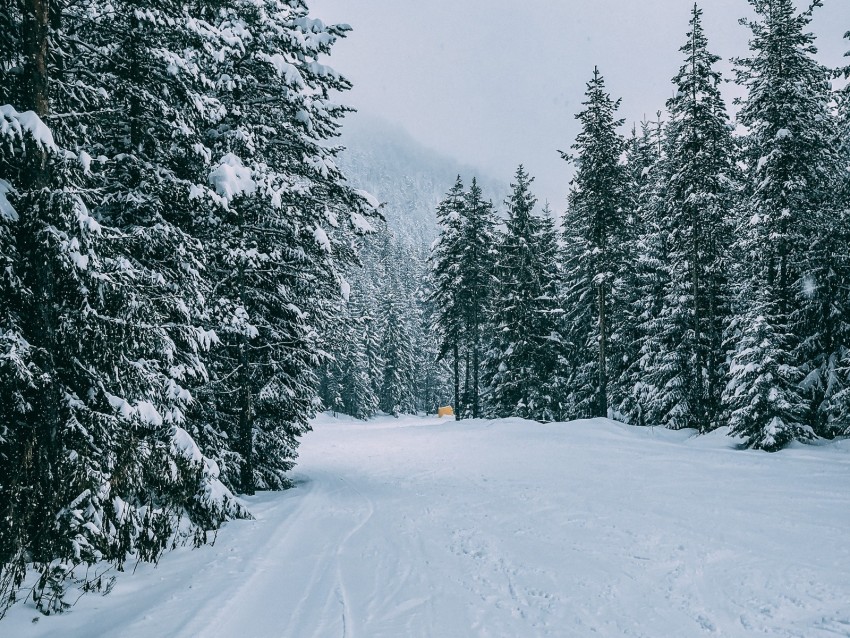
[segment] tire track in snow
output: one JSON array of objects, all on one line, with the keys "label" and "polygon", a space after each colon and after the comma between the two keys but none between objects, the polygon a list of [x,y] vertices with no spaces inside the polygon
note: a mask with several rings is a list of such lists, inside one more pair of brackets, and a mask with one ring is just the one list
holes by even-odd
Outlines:
[{"label": "tire track in snow", "polygon": [[[217,637],[227,638],[240,635],[240,627],[253,626],[251,638],[320,637],[339,635],[354,638],[353,619],[336,568],[315,550],[338,546],[340,555],[345,543],[371,519],[373,508],[367,498],[365,505],[351,498],[353,491],[338,478],[323,472],[314,472],[299,489],[298,504],[291,513],[276,519],[273,526],[256,531],[254,535],[263,534],[263,540],[250,544],[252,553],[238,569],[247,576],[243,581],[214,597],[198,611],[194,618],[175,631],[174,638]],[[316,607],[326,609],[319,620],[314,615]],[[332,612],[342,605],[342,614]],[[316,600],[326,596],[324,605]]]}]

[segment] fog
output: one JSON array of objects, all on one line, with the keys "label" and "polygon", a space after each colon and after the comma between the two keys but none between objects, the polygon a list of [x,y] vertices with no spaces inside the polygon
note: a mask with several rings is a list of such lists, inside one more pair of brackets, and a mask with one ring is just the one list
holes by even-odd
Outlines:
[{"label": "fog", "polygon": [[[671,80],[678,70],[692,3],[685,0],[525,0],[521,3],[499,0],[311,0],[312,13],[326,21],[350,23],[355,30],[336,47],[331,63],[356,84],[343,100],[364,113],[400,125],[423,144],[507,181],[521,161],[537,179],[536,190],[541,200],[549,199],[556,210],[565,209],[570,169],[556,151],[569,149],[577,131],[575,113],[580,110],[586,83],[597,64],[613,96],[623,98],[621,114],[627,121],[627,128],[645,118],[653,119],[672,93]],[[731,57],[747,54],[748,30],[738,19],[752,15],[746,0],[706,0],[701,4],[712,51],[724,58],[721,67],[727,79],[731,79]],[[850,0],[825,0],[825,7],[817,11],[812,29],[818,37],[819,59],[832,67],[841,64],[850,44],[843,36],[850,27]],[[730,100],[741,91],[730,82],[724,89]]]}]

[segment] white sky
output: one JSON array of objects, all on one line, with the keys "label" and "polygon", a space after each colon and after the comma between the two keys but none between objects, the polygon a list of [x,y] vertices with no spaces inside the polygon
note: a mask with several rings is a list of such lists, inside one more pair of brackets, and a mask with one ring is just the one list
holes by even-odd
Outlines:
[{"label": "white sky", "polygon": [[[577,131],[576,115],[594,65],[599,66],[614,97],[623,97],[622,115],[630,124],[661,109],[672,92],[671,80],[680,65],[679,47],[684,43],[692,4],[691,0],[423,0],[308,0],[313,14],[327,22],[350,23],[355,31],[337,45],[330,63],[354,82],[355,88],[343,100],[365,113],[399,124],[427,146],[508,181],[521,161],[536,179],[536,192],[541,200],[548,198],[557,211],[564,210],[570,170],[556,151],[569,149]],[[737,19],[751,15],[747,0],[703,0],[704,20],[712,51],[724,58],[722,69],[731,77],[729,57],[747,54],[748,31]],[[850,28],[850,0],[825,0],[813,23],[823,64],[838,66],[850,44],[843,36]],[[736,94],[736,86],[727,86],[727,95]]]}]

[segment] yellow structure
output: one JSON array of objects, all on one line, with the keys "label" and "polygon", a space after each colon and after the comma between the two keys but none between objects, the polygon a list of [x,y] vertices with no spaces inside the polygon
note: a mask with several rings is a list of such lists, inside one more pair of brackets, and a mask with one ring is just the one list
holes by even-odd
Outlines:
[{"label": "yellow structure", "polygon": [[442,407],[438,408],[438,417],[442,418],[443,417],[450,417],[454,416],[454,412],[452,406]]}]

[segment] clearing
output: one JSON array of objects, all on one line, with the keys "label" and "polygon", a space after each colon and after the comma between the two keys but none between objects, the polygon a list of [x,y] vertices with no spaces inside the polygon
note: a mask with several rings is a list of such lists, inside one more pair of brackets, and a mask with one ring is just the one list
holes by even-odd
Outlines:
[{"label": "clearing", "polygon": [[850,635],[850,439],[819,446],[798,446],[775,455],[734,449],[735,442],[719,433],[697,438],[686,432],[631,428],[604,420],[542,425],[517,420],[456,422],[429,418],[382,418],[364,423],[322,415],[304,441],[294,490],[246,499],[258,520],[227,524],[212,547],[168,553],[157,568],[141,565],[134,576],[121,575],[111,596],[86,595],[68,615],[42,618],[31,608],[17,606],[0,625],[2,636],[241,638],[406,638],[642,636],[649,638],[762,635],[812,638]]}]

